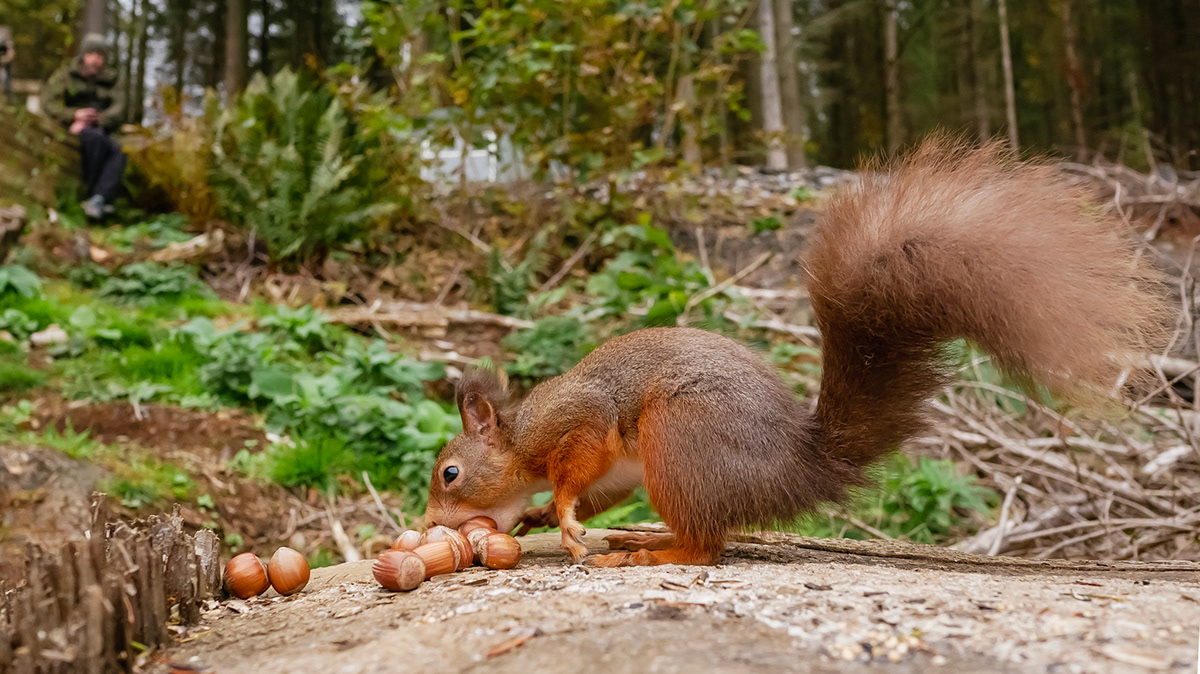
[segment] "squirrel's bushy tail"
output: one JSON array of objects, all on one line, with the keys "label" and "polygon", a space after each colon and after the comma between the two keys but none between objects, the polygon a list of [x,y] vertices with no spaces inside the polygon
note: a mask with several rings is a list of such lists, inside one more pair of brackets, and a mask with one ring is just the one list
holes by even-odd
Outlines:
[{"label": "squirrel's bushy tail", "polygon": [[998,143],[976,148],[946,137],[932,137],[887,171],[865,171],[859,184],[832,199],[807,260],[810,296],[823,338],[823,378],[816,411],[823,443],[831,455],[863,467],[923,428],[923,404],[946,381],[951,371],[943,352],[946,342],[963,337],[987,351],[1003,371],[1024,383],[1038,381],[1064,400],[1085,405],[1104,401],[1135,353],[1145,353],[1163,343],[1165,304],[1155,272],[1122,230],[1051,164],[1015,161]]}]

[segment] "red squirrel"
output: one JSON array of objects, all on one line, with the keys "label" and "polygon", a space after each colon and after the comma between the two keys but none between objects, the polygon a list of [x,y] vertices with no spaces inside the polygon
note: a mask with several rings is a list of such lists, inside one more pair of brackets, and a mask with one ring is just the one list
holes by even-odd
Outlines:
[{"label": "red squirrel", "polygon": [[[976,147],[934,136],[887,170],[872,170],[831,198],[806,258],[808,293],[823,340],[823,374],[815,409],[800,401],[760,355],[727,337],[693,328],[647,328],[620,336],[598,347],[569,372],[537,385],[522,402],[511,399],[504,378],[486,369],[467,370],[455,389],[464,429],[440,453],[433,473],[425,522],[453,527],[478,514],[493,518],[501,530],[559,525],[563,545],[577,563],[587,555],[581,522],[621,502],[640,484],[671,533],[622,533],[606,538],[613,552],[589,560],[599,566],[716,563],[731,531],[796,519],[824,502],[843,501],[849,488],[868,485],[864,469],[926,428],[925,403],[953,374],[944,346],[963,337],[989,352],[998,366],[1021,383],[1041,383],[1062,399],[1086,407],[1113,403],[1110,391],[1132,366],[1131,355],[1163,344],[1165,305],[1160,279],[1114,220],[1098,211],[1051,163],[1016,160],[999,144]],[[552,489],[551,503],[529,509],[532,494]]]}]

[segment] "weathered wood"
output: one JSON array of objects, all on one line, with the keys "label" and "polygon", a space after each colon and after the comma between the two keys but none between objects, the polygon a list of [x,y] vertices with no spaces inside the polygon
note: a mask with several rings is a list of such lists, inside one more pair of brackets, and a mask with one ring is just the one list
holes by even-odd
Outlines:
[{"label": "weathered wood", "polygon": [[198,623],[203,602],[219,590],[219,543],[212,532],[186,533],[178,510],[168,516],[158,516],[130,524],[110,522],[107,506],[102,494],[93,499],[93,519],[87,540],[73,540],[56,553],[30,545],[24,553],[24,564],[19,577],[0,579],[0,674],[12,671],[48,674],[59,672],[83,672],[98,674],[131,671],[143,649],[158,649],[168,642],[167,624],[176,608],[181,625]]},{"label": "weathered wood", "polygon": [[82,658],[83,670],[91,674],[101,674],[104,668],[105,663],[104,659],[106,627],[103,593],[102,589],[97,585],[91,585],[84,589],[82,601],[85,620],[85,638],[83,646]]}]

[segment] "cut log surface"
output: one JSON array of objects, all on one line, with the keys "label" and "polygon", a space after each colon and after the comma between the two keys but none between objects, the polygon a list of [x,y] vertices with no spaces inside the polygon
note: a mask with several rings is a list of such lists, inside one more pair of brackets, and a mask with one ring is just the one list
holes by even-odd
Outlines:
[{"label": "cut log surface", "polygon": [[[572,565],[554,533],[522,536],[523,560],[514,570],[496,571],[476,567],[430,579],[409,593],[386,592],[372,579],[372,559],[314,570],[306,591],[293,597],[228,602],[206,612],[192,638],[167,650],[157,672],[168,672],[171,662],[225,674],[312,671],[361,672],[404,671],[441,672],[741,672],[1080,672],[1185,671],[1195,663],[1200,606],[1200,565],[1189,562],[1152,563],[1043,561],[991,557],[892,541],[825,540],[778,533],[747,534],[730,543],[719,565],[709,567],[672,566],[611,569]],[[609,552],[603,538],[614,530],[589,530],[584,540],[592,552]]]}]

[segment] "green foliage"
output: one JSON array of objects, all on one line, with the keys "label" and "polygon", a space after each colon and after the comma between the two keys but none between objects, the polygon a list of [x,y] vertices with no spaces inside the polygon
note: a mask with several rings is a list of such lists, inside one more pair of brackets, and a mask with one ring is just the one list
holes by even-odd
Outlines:
[{"label": "green foliage", "polygon": [[920,457],[915,464],[905,456],[896,454],[879,467],[882,476],[879,488],[861,493],[847,509],[847,517],[843,517],[836,512],[828,519],[815,516],[803,519],[796,530],[809,535],[862,537],[868,535],[851,520],[863,522],[892,537],[923,543],[942,544],[971,533],[988,520],[998,500],[997,493],[977,484],[973,475],[961,475],[953,462]]},{"label": "green foliage", "polygon": [[[476,0],[458,3],[448,22],[442,18],[440,4],[424,0],[375,1],[363,3],[366,32],[382,58],[404,76],[407,108],[423,111],[436,108],[450,131],[476,146],[485,142],[484,131],[507,132],[532,166],[544,175],[556,165],[569,167],[581,179],[640,168],[668,156],[676,124],[691,123],[698,129],[700,142],[716,135],[724,123],[715,113],[719,100],[739,112],[740,90],[732,81],[740,57],[761,46],[754,33],[715,19],[744,12],[746,3],[732,0],[629,3],[617,0],[518,0],[501,4]],[[418,35],[429,43],[421,60],[411,64],[400,62],[401,47]],[[694,103],[676,100],[680,78],[687,76],[693,84]],[[652,139],[649,128],[666,114],[672,125],[660,140]],[[702,30],[705,23],[715,27],[712,32]]]},{"label": "green foliage", "polygon": [[112,227],[99,232],[98,241],[121,253],[130,253],[140,246],[157,250],[172,244],[185,242],[193,236],[186,231],[188,218],[180,213],[170,213],[161,215],[129,225],[121,225]]},{"label": "green foliage", "polygon": [[283,335],[311,353],[323,350],[332,350],[336,348],[342,336],[335,329],[328,316],[308,305],[295,309],[280,305],[272,313],[258,319],[258,326]]},{"label": "green foliage", "polygon": [[[701,267],[693,261],[681,261],[666,232],[651,225],[649,215],[642,215],[638,224],[621,226],[605,233],[601,239],[601,245],[618,247],[622,251],[606,264],[601,272],[590,277],[587,283],[587,292],[595,298],[593,302],[603,314],[628,314],[635,308],[644,308],[645,312],[639,323],[644,326],[673,325],[684,310],[690,297],[709,286]],[[713,296],[698,307],[704,317],[711,318],[719,315],[716,309],[720,300]]]},{"label": "green foliage", "polygon": [[152,505],[168,502],[177,502],[189,500],[196,485],[187,473],[176,466],[151,459],[136,457],[132,461],[115,468],[118,474],[101,482],[100,489],[118,498],[123,506],[136,510]]},{"label": "green foliage", "polygon": [[510,376],[527,381],[556,376],[568,370],[581,360],[592,348],[592,335],[587,325],[576,318],[565,316],[550,316],[536,320],[534,327],[511,334],[503,340],[504,347],[518,356],[504,367]]},{"label": "green foliage", "polygon": [[107,269],[92,262],[87,262],[67,270],[66,277],[71,283],[86,289],[95,289],[101,287],[111,276],[111,272]]},{"label": "green foliage", "polygon": [[0,313],[0,329],[7,331],[17,340],[26,340],[30,335],[38,330],[38,323],[19,309],[9,308]]},{"label": "green foliage", "polygon": [[327,492],[335,489],[337,476],[349,473],[355,465],[346,438],[325,428],[297,439],[294,443],[274,447],[269,455],[272,461],[271,476],[274,482],[289,487],[313,487]]},{"label": "green foliage", "polygon": [[165,265],[153,262],[143,262],[126,265],[121,268],[116,275],[104,281],[100,288],[99,295],[104,298],[119,299],[146,303],[160,301],[177,302],[186,297],[212,297],[213,293],[207,286],[198,280],[195,268],[181,265]]},{"label": "green foliage", "polygon": [[371,163],[382,161],[377,155],[378,144],[371,134],[360,134],[350,113],[328,88],[314,84],[305,76],[284,69],[269,80],[257,74],[232,109],[225,111],[215,126],[213,187],[219,199],[221,213],[262,240],[274,258],[307,260],[324,256],[333,246],[358,239],[373,222],[397,209],[385,197],[386,176],[374,170]]},{"label": "green foliage", "polygon": [[46,378],[44,373],[29,366],[25,358],[11,355],[1,355],[0,360],[0,393],[7,393],[24,391],[42,385]]},{"label": "green foliage", "polygon": [[37,275],[20,265],[0,265],[0,297],[7,295],[16,294],[26,298],[34,298],[40,294],[42,284]]},{"label": "green foliage", "polygon": [[750,230],[752,234],[756,236],[768,231],[777,231],[783,228],[783,224],[777,215],[772,214],[768,216],[756,219],[752,221]]},{"label": "green foliage", "polygon": [[609,528],[622,525],[659,521],[660,517],[651,504],[648,497],[643,488],[638,488],[632,496],[623,503],[616,506],[587,520],[584,524],[589,528]]},{"label": "green foliage", "polygon": [[499,251],[493,249],[489,258],[488,272],[492,287],[492,300],[495,311],[501,315],[520,316],[528,315],[529,294],[533,287],[535,280],[534,274],[543,266],[543,257],[536,248],[530,254],[510,271],[505,269],[502,265]]}]

